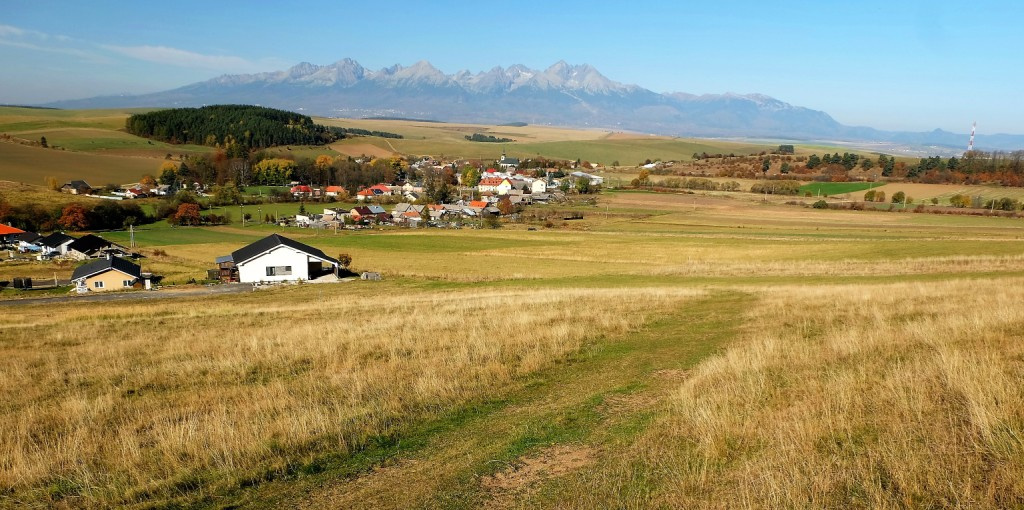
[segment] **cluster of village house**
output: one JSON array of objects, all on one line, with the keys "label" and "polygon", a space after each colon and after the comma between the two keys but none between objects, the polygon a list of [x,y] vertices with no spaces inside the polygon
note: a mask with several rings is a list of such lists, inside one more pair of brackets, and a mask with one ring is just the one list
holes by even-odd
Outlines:
[{"label": "cluster of village house", "polygon": [[100,198],[112,200],[133,199],[164,196],[171,194],[173,189],[170,185],[162,184],[148,187],[138,183],[133,184],[111,191],[109,195],[94,194],[97,190],[83,180],[73,180],[64,184],[59,190],[65,193],[88,196],[94,198]]},{"label": "cluster of village house", "polygon": [[[507,156],[503,152],[495,167],[487,169],[477,185],[469,191],[476,192],[481,198],[474,203],[446,204],[467,206],[461,210],[449,206],[442,214],[438,208],[430,213],[435,218],[453,213],[464,216],[479,216],[484,203],[495,204],[500,197],[507,196],[513,204],[541,203],[559,199],[561,194],[557,189],[561,183],[561,179],[537,178],[518,174],[519,159]],[[95,194],[97,190],[83,180],[73,180],[66,183],[60,188],[62,192],[100,198],[118,200],[165,196],[175,191],[170,185],[162,184],[147,187],[139,183],[129,184],[103,195]],[[423,187],[411,182],[400,185],[379,184],[358,191],[355,197],[359,202],[370,202],[384,197],[401,196],[411,202],[419,201],[424,195]],[[297,198],[335,197],[347,191],[341,186],[327,186],[322,189],[299,183],[293,183],[290,191]],[[579,179],[587,179],[591,185],[599,186],[603,184],[603,177],[576,170],[563,178],[574,182]],[[430,158],[425,158],[412,164],[413,171],[428,165],[439,170],[445,166]],[[325,212],[325,215],[332,215],[344,220],[344,211]],[[203,187],[196,182],[193,187],[197,192],[202,193]],[[391,219],[398,221],[406,211],[401,211]],[[307,218],[299,222],[305,224],[313,223],[313,219]],[[362,216],[366,214],[364,210],[353,216]],[[372,215],[381,214],[373,211]]]},{"label": "cluster of village house", "polygon": [[79,292],[150,288],[152,284],[152,274],[141,272],[141,267],[130,260],[136,256],[128,248],[93,234],[88,234],[78,238],[59,232],[55,232],[45,236],[0,224],[0,246],[25,253],[34,253],[40,260],[57,259],[67,259],[79,261],[91,261],[76,268],[72,275],[71,282]]},{"label": "cluster of village house", "polygon": [[[82,293],[132,289],[152,288],[153,275],[142,271],[140,266],[131,260],[138,256],[125,247],[92,234],[76,238],[59,232],[44,236],[0,224],[0,245],[7,248],[36,253],[41,258],[55,259],[62,258],[88,262],[76,268],[70,278],[75,291]],[[212,271],[212,277],[226,282],[265,283],[312,280],[319,278],[337,278],[342,268],[338,260],[328,256],[318,249],[277,234],[273,234],[216,259],[217,269]]]},{"label": "cluster of village house", "polygon": [[[498,169],[487,169],[477,185],[472,188],[479,200],[457,200],[452,203],[423,205],[413,204],[424,198],[423,186],[409,182],[399,185],[379,184],[359,190],[356,195],[356,200],[367,204],[350,209],[325,208],[322,214],[317,213],[296,215],[295,222],[299,227],[336,228],[348,223],[355,224],[377,223],[416,226],[424,221],[435,224],[462,219],[470,219],[501,214],[498,205],[501,200],[508,200],[511,206],[527,205],[564,200],[564,193],[558,190],[559,181],[521,175],[517,173],[519,160],[503,154],[498,161]],[[576,171],[563,178],[568,180],[586,179],[591,185],[598,186],[603,184],[603,177]],[[299,198],[320,196],[321,190],[304,185],[296,185],[291,188],[292,194]],[[322,192],[326,197],[336,196],[344,189],[339,186],[327,186]],[[395,198],[407,201],[396,203],[389,212],[384,206],[372,203]],[[414,169],[424,165],[442,168],[436,161],[425,159],[413,164]]]},{"label": "cluster of village house", "polygon": [[[514,206],[563,199],[562,193],[549,187],[559,185],[557,181],[517,175],[518,160],[503,155],[498,162],[500,170],[488,168],[475,190],[480,200],[460,200],[455,203],[420,205],[405,202],[399,203],[389,212],[381,205],[369,203],[351,209],[325,208],[323,214],[297,215],[296,224],[303,227],[331,228],[350,223],[379,223],[416,225],[423,221],[440,223],[450,220],[500,214],[499,201],[506,200]],[[144,288],[151,288],[153,277],[132,260],[138,256],[125,247],[92,234],[76,238],[59,232],[44,236],[0,224],[0,246],[34,254],[41,260],[60,258],[91,261],[76,268],[70,280],[77,292],[88,292]],[[326,255],[320,249],[274,234],[216,259],[217,269],[210,271],[209,278],[229,282],[249,283],[297,281],[337,277],[342,269],[339,261]],[[401,185],[378,184],[358,191],[356,199],[367,203],[385,197],[399,196],[411,202],[419,201],[423,193],[422,187],[408,183]],[[119,198],[139,198],[167,193],[166,189],[147,190],[129,187],[115,196]],[[71,181],[62,187],[62,191],[75,194],[90,194],[93,190],[85,181]],[[567,179],[588,179],[592,185],[602,185],[602,177],[574,171]],[[300,197],[321,192],[304,185],[295,185],[290,191]],[[341,187],[329,186],[323,192],[328,196],[339,194]],[[422,160],[415,165],[437,164],[430,160]]]}]

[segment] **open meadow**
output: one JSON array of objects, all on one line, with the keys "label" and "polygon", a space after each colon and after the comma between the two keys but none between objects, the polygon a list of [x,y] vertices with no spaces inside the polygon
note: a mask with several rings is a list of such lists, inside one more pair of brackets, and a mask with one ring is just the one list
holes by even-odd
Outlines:
[{"label": "open meadow", "polygon": [[154,225],[136,232],[143,266],[178,282],[203,277],[215,258],[275,231],[335,255],[348,252],[356,270],[382,271],[385,280],[282,286],[244,293],[105,302],[0,303],[6,319],[0,327],[0,507],[170,507],[463,508],[946,507],[1003,508],[1024,504],[1024,313],[1024,219],[811,209],[747,193],[661,194],[622,191],[599,194],[596,203],[531,207],[541,219],[496,229],[316,231],[259,225],[183,228]]}]

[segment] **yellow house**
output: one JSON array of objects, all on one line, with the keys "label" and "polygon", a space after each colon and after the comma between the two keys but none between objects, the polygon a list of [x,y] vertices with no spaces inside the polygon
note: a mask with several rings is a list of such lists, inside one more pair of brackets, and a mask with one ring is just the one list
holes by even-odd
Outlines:
[{"label": "yellow house", "polygon": [[142,287],[140,266],[120,257],[108,256],[108,258],[97,260],[79,267],[73,272],[72,279],[77,291],[81,293],[93,291],[105,291],[131,289]]}]

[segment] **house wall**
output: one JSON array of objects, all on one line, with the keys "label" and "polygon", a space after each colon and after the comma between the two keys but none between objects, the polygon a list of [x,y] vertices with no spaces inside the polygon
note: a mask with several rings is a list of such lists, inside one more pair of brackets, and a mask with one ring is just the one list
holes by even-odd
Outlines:
[{"label": "house wall", "polygon": [[[296,251],[286,246],[279,246],[251,260],[237,266],[238,270],[239,280],[246,283],[292,281],[309,279],[309,257],[304,253]],[[267,266],[279,267],[284,266],[292,266],[291,275],[285,275],[267,276]]]},{"label": "house wall", "polygon": [[[124,280],[136,280],[134,277],[116,270],[108,270],[103,273],[86,278],[86,284],[89,291],[97,291],[95,292],[109,291],[124,290],[128,288],[141,288],[141,283],[137,281],[130,287],[126,287],[122,284]],[[103,288],[96,288],[94,283],[98,281],[103,281]]]}]

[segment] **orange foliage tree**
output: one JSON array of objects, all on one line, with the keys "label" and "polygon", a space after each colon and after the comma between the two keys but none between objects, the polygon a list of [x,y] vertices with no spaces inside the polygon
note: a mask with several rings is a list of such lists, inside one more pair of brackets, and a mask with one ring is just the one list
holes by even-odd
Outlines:
[{"label": "orange foliage tree", "polygon": [[64,228],[70,230],[82,230],[88,227],[88,222],[85,209],[81,204],[75,203],[70,203],[63,207],[61,216],[58,220],[58,224]]},{"label": "orange foliage tree", "polygon": [[201,220],[199,205],[192,203],[182,203],[179,206],[174,216],[175,222],[179,225],[199,225]]}]

